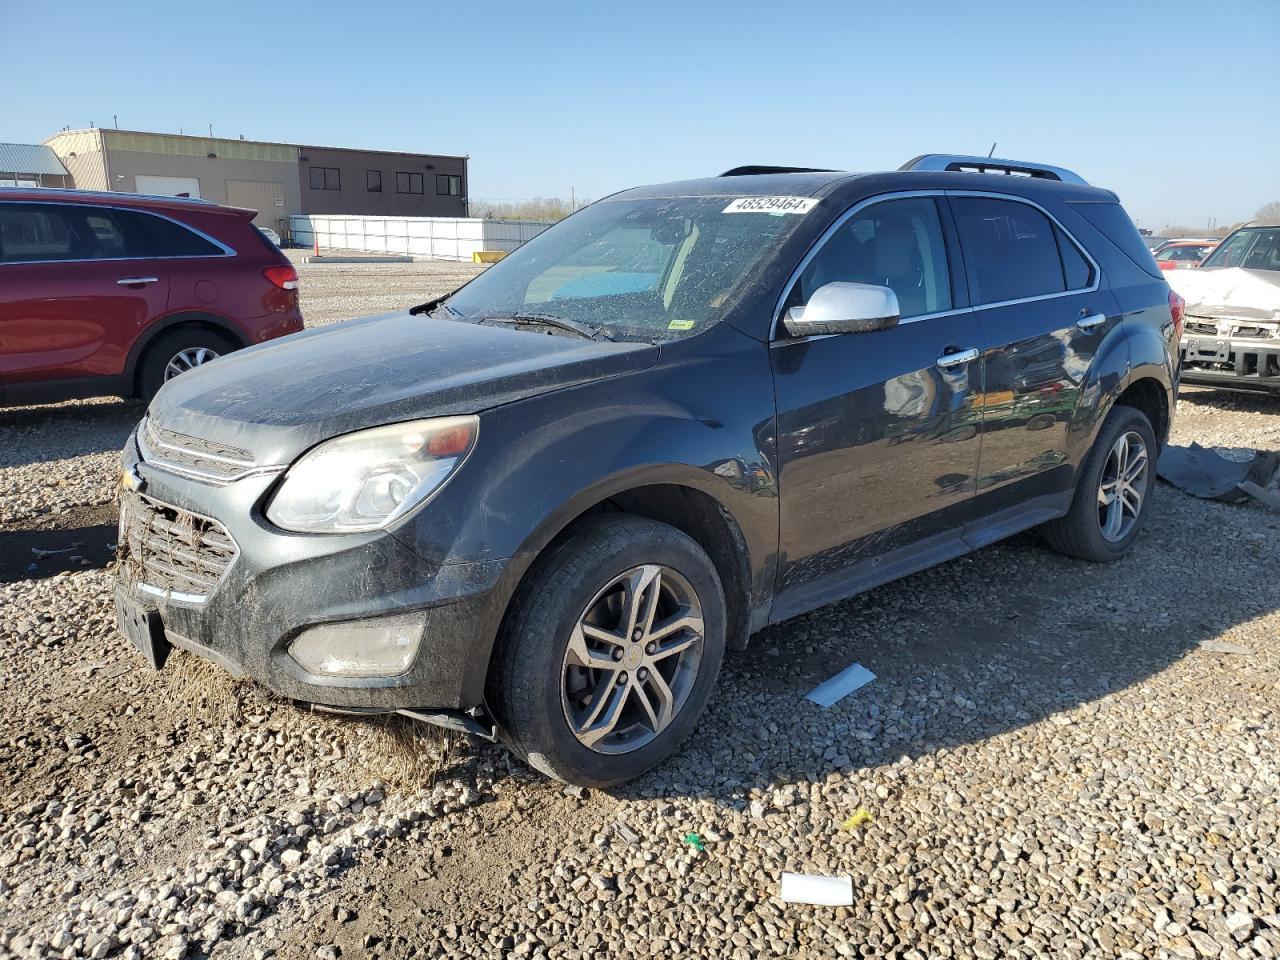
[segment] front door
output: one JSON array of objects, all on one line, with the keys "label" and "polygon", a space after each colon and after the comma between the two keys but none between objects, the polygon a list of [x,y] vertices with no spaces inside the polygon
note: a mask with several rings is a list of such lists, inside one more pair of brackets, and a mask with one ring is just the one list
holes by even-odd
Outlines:
[{"label": "front door", "polygon": [[15,383],[118,375],[124,371],[128,350],[140,331],[166,308],[168,283],[157,259],[134,255],[145,251],[143,240],[126,235],[125,222],[110,210],[87,205],[32,203],[0,203],[0,380]]},{"label": "front door", "polygon": [[974,547],[1061,512],[1069,502],[1074,476],[1067,440],[1094,355],[1107,334],[1120,320],[1113,296],[1099,285],[1098,268],[1060,226],[1035,205],[1011,198],[954,194],[949,197],[968,271],[968,286],[981,330],[985,379],[979,403],[983,413],[977,510],[980,519],[966,536]]},{"label": "front door", "polygon": [[849,281],[889,286],[897,294],[902,316],[898,326],[874,332],[789,339],[780,328],[771,349],[778,417],[780,560],[773,620],[779,620],[966,551],[961,534],[972,507],[978,463],[977,397],[983,392],[979,328],[971,311],[955,310],[948,253],[937,196],[912,196],[855,207],[831,233],[804,268],[783,305],[803,305],[817,288],[831,281]]}]

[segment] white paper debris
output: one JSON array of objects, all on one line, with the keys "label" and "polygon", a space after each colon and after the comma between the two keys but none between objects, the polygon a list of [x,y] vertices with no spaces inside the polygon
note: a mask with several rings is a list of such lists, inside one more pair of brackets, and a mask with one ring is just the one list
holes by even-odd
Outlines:
[{"label": "white paper debris", "polygon": [[1248,655],[1252,653],[1250,649],[1242,646],[1223,641],[1215,640],[1206,640],[1199,643],[1200,648],[1208,652],[1239,655]]},{"label": "white paper debris", "polygon": [[875,679],[875,675],[859,663],[854,664],[825,681],[807,694],[806,698],[824,708],[829,707],[844,697]]},{"label": "white paper debris", "polygon": [[833,877],[788,873],[784,872],[781,877],[780,898],[785,902],[829,906],[848,906],[853,904],[852,882],[850,877]]}]

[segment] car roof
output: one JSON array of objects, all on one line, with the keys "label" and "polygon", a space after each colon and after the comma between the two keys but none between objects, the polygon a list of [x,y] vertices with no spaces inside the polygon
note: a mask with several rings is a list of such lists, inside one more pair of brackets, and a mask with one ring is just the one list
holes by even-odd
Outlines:
[{"label": "car roof", "polygon": [[604,199],[621,200],[711,196],[795,196],[831,198],[838,201],[876,193],[918,189],[980,191],[1009,194],[1033,200],[1048,193],[1079,202],[1118,202],[1112,191],[1086,185],[1032,177],[993,173],[911,170],[873,173],[855,173],[839,171],[782,172],[712,177],[641,186],[622,191]]},{"label": "car roof", "polygon": [[200,198],[165,196],[131,193],[120,191],[96,191],[73,189],[30,187],[0,187],[0,201],[51,202],[150,209],[177,210],[194,210],[213,213],[243,213],[240,208],[221,205]]}]

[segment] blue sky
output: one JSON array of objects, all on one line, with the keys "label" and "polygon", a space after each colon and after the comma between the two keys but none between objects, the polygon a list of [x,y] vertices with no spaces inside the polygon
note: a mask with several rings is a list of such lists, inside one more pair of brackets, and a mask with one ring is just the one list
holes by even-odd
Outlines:
[{"label": "blue sky", "polygon": [[219,134],[359,147],[470,154],[472,198],[595,197],[638,183],[705,175],[748,161],[861,170],[893,168],[921,152],[984,152],[998,140],[997,155],[1059,163],[1118,193],[1142,226],[1245,219],[1280,193],[1280,0],[1121,0],[886,2],[574,3],[492,0],[475,3],[68,3],[49,18],[21,0],[0,0],[0,140],[38,142],[63,126],[110,125],[115,113],[122,128]]}]

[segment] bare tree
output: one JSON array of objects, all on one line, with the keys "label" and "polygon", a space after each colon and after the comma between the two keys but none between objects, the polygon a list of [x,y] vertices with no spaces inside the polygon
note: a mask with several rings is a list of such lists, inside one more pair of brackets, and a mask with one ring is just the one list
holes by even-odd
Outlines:
[{"label": "bare tree", "polygon": [[1280,221],[1280,201],[1276,201],[1267,204],[1260,208],[1255,215],[1255,219],[1264,220]]}]

